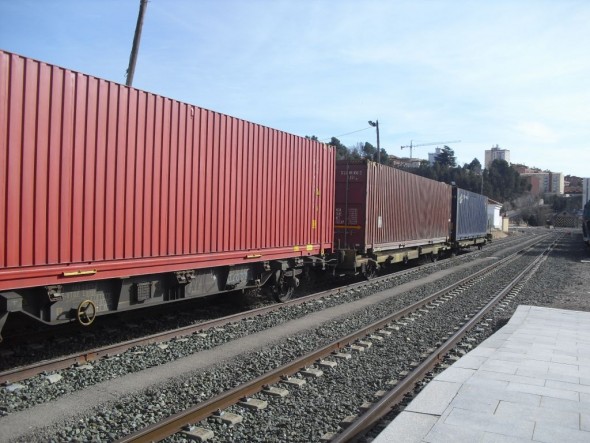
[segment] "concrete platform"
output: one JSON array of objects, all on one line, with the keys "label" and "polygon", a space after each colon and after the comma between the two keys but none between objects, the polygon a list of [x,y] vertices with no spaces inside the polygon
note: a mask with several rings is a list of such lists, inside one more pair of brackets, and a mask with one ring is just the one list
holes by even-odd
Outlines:
[{"label": "concrete platform", "polygon": [[525,306],[520,305],[508,324],[435,378],[410,404],[373,442],[450,442],[454,443],[491,442],[570,442],[590,443],[590,312],[585,312]]}]

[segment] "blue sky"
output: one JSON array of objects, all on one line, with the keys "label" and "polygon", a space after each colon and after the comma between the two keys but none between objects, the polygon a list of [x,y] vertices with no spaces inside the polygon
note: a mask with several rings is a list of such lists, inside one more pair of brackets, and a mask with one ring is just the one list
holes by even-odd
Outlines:
[{"label": "blue sky", "polygon": [[[400,145],[455,140],[462,142],[451,145],[461,165],[477,157],[483,163],[485,150],[496,144],[511,151],[511,161],[579,176],[590,175],[590,0],[417,0],[413,1],[379,0],[149,0],[134,81],[136,87],[299,135],[315,135],[324,140],[336,135],[347,146],[366,141],[376,144],[375,132],[366,121],[379,119],[382,145],[391,155],[410,155]],[[124,83],[140,0],[0,0],[0,48],[86,73]],[[413,156],[424,158],[435,146],[415,148]]]}]

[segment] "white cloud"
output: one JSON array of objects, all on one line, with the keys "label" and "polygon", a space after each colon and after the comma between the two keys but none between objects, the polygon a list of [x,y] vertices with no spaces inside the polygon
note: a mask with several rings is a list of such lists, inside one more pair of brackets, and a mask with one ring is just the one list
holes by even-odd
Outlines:
[{"label": "white cloud", "polygon": [[560,141],[559,136],[550,128],[546,125],[539,122],[534,122],[530,121],[528,122],[522,122],[516,125],[516,128],[522,137],[531,141],[541,143],[547,144],[556,143]]}]

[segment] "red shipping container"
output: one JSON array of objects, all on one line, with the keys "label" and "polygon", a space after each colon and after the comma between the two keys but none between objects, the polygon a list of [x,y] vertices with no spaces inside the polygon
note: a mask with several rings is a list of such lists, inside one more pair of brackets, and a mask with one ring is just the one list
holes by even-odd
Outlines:
[{"label": "red shipping container", "polygon": [[334,149],[327,145],[157,95],[6,52],[0,51],[0,290],[219,266],[316,254],[332,248],[334,199]]},{"label": "red shipping container", "polygon": [[448,241],[451,213],[451,186],[413,174],[369,161],[338,161],[336,167],[336,186],[335,231],[334,248],[339,249],[353,249],[360,253],[385,251],[444,242]]}]

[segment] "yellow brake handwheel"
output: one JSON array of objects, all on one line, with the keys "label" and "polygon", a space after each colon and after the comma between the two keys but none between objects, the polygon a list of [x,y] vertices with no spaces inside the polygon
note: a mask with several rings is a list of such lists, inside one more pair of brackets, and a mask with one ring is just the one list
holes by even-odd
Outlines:
[{"label": "yellow brake handwheel", "polygon": [[77,319],[80,325],[84,326],[88,326],[92,324],[96,316],[96,312],[97,312],[95,303],[91,300],[85,300],[80,303],[77,310]]}]

